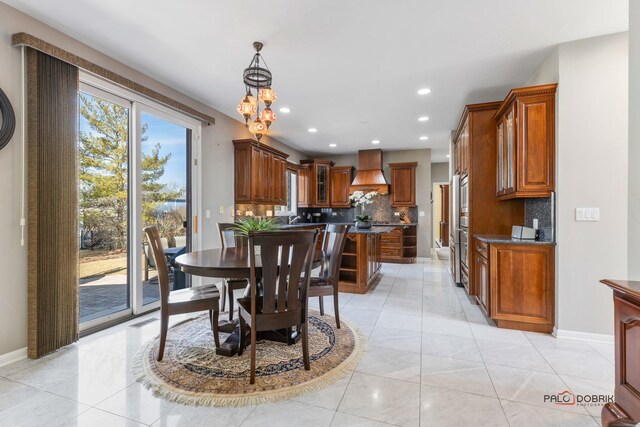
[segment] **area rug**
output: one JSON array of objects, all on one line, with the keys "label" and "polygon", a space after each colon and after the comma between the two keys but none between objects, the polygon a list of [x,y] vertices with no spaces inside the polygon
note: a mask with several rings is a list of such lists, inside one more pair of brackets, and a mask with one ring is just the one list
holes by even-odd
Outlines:
[{"label": "area rug", "polygon": [[[257,342],[256,381],[252,386],[249,382],[250,368],[250,352],[248,348],[241,356],[224,357],[216,355],[208,314],[183,322],[171,328],[168,332],[163,361],[156,362],[159,338],[152,340],[134,358],[133,367],[137,380],[159,397],[182,404],[212,406],[240,406],[287,399],[328,386],[346,375],[355,368],[363,353],[366,339],[357,329],[341,318],[341,329],[336,328],[333,316],[320,316],[318,311],[309,310],[309,347],[311,363],[311,371],[304,370],[301,342],[293,345],[264,340]],[[227,338],[227,334],[220,333],[221,343]]]}]

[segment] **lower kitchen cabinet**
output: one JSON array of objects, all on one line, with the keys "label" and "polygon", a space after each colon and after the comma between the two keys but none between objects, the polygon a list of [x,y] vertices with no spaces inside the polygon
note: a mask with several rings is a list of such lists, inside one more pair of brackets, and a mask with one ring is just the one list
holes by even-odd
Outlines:
[{"label": "lower kitchen cabinet", "polygon": [[417,226],[413,225],[396,226],[393,230],[387,233],[381,234],[380,249],[380,261],[388,263],[415,263],[417,254]]},{"label": "lower kitchen cabinet", "polygon": [[487,316],[490,313],[489,288],[490,275],[489,266],[489,260],[477,251],[475,254],[475,267],[474,271],[476,284],[478,293],[476,297],[480,306]]},{"label": "lower kitchen cabinet", "polygon": [[[552,332],[554,325],[555,286],[554,281],[554,245],[538,245],[490,243],[489,248],[489,257],[484,261],[477,251],[476,261],[482,272],[477,273],[480,285],[479,304],[488,311],[498,327],[548,333]],[[487,292],[482,292],[483,284],[488,288],[489,300],[486,299]],[[486,273],[487,269],[489,273],[488,281]]]},{"label": "lower kitchen cabinet", "polygon": [[380,254],[380,234],[358,233],[348,233],[340,268],[340,273],[339,288],[340,292],[363,294],[367,292],[368,287],[376,280],[381,267]]}]

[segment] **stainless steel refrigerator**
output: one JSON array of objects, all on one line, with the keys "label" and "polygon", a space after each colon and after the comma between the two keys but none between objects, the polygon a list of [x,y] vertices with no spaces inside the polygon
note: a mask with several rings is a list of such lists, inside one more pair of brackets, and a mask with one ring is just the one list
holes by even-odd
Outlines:
[{"label": "stainless steel refrigerator", "polygon": [[461,274],[460,257],[461,253],[460,230],[460,175],[453,175],[450,183],[449,212],[450,217],[449,221],[450,227],[450,236],[449,240],[450,254],[450,271],[455,284],[458,285],[461,283]]}]

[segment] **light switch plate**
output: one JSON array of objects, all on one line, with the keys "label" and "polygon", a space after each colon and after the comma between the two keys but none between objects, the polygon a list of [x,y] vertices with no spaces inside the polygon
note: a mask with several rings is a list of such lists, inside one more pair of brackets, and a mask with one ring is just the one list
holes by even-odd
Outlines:
[{"label": "light switch plate", "polygon": [[208,208],[206,211],[205,209],[205,218],[210,218],[211,216],[211,212]]},{"label": "light switch plate", "polygon": [[224,214],[224,206],[220,206],[219,209],[219,214],[222,215]]},{"label": "light switch plate", "polygon": [[599,208],[576,208],[576,221],[587,221],[592,222],[600,220],[600,213]]},{"label": "light switch plate", "polygon": [[423,211],[419,211],[419,216],[422,217],[426,216],[426,213]]}]

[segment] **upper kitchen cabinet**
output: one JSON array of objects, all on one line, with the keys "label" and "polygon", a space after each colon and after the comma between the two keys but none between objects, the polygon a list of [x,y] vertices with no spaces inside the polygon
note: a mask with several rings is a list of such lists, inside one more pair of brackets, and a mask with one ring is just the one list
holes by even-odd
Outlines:
[{"label": "upper kitchen cabinet", "polygon": [[557,85],[553,84],[513,89],[502,103],[495,116],[497,145],[497,197],[501,200],[517,198],[549,197],[554,189],[555,139],[555,96]]},{"label": "upper kitchen cabinet", "polygon": [[351,166],[337,166],[331,168],[330,177],[331,186],[330,187],[330,206],[336,208],[347,208],[351,207],[351,202],[349,198],[350,194],[350,188],[353,177],[354,168]]},{"label": "upper kitchen cabinet", "polygon": [[404,162],[402,163],[389,163],[391,179],[391,207],[416,207],[416,174],[417,162]]},{"label": "upper kitchen cabinet", "polygon": [[301,170],[306,169],[307,176],[301,179],[299,174],[299,192],[306,192],[307,203],[301,203],[299,199],[298,207],[330,207],[331,166],[333,166],[333,162],[326,160],[301,160]]},{"label": "upper kitchen cabinet", "polygon": [[455,162],[455,173],[461,176],[461,178],[467,176],[469,171],[470,156],[469,147],[469,120],[467,115],[457,133],[457,137],[455,141],[455,148],[454,152]]},{"label": "upper kitchen cabinet", "polygon": [[234,194],[236,203],[245,203],[286,205],[287,188],[286,183],[286,164],[287,154],[273,148],[250,139],[234,140]]},{"label": "upper kitchen cabinet", "polygon": [[297,202],[299,207],[310,207],[309,190],[309,178],[310,170],[309,165],[298,165],[297,185],[298,195]]}]

